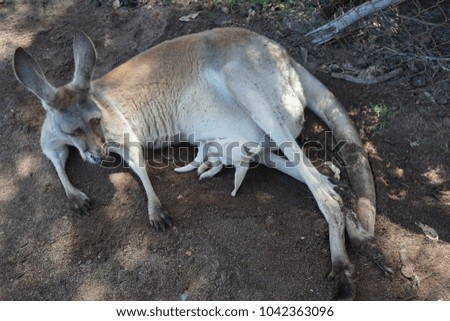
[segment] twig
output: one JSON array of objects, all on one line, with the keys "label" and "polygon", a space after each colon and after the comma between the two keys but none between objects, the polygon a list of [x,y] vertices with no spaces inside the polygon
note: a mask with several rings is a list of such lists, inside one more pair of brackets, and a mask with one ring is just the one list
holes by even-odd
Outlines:
[{"label": "twig", "polygon": [[400,52],[394,49],[386,47],[384,47],[380,49],[382,49],[393,52],[394,53],[400,56],[404,56],[410,58],[419,60],[426,61],[450,62],[450,58],[442,58],[431,56],[427,56],[425,55],[421,56],[405,53]]},{"label": "twig", "polygon": [[429,22],[415,18],[406,16],[404,15],[398,15],[398,17],[400,17],[402,19],[413,21],[418,23],[421,24],[429,25],[435,27],[441,26],[440,24],[436,24],[436,23]]},{"label": "twig", "polygon": [[343,79],[355,83],[368,85],[380,83],[388,80],[398,76],[403,72],[403,68],[397,68],[387,73],[377,77],[371,78],[363,78],[342,73],[331,73],[332,78]]},{"label": "twig", "polygon": [[312,38],[312,43],[316,45],[320,45],[325,43],[329,41],[342,31],[354,23],[363,18],[369,15],[385,8],[389,6],[397,4],[405,0],[371,0],[348,11],[348,12],[323,26],[312,31],[305,35],[307,36],[305,37]]},{"label": "twig", "polygon": [[412,54],[404,53],[398,51],[391,48],[384,47],[380,50],[385,50],[390,51],[394,53],[399,56],[407,57],[407,58],[415,60],[429,63],[430,62],[434,62],[442,69],[446,71],[450,71],[450,68],[444,65],[444,63],[449,63],[449,67],[450,65],[450,58],[441,58],[432,56],[424,55],[421,56]]}]

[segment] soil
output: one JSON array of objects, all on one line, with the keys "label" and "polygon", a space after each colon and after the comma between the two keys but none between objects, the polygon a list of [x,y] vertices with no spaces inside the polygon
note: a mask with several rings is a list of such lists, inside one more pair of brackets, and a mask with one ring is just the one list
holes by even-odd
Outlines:
[{"label": "soil", "polygon": [[[167,39],[216,27],[237,26],[254,30],[279,42],[300,62],[304,31],[296,21],[295,6],[290,14],[258,7],[248,15],[248,5],[223,7],[179,2],[174,5],[153,1],[127,1],[128,6],[113,10],[110,1],[5,1],[0,4],[1,35],[0,40],[0,96],[2,101],[0,171],[0,300],[328,300],[334,297],[334,284],[325,278],[331,267],[326,223],[307,187],[276,171],[260,166],[250,170],[236,197],[232,198],[234,170],[226,169],[210,180],[198,183],[195,173],[177,174],[173,170],[187,151],[156,151],[147,164],[148,173],[161,202],[174,218],[174,226],[163,233],[152,230],[148,223],[144,190],[137,178],[122,166],[102,168],[83,162],[76,151],[72,152],[67,165],[69,178],[96,203],[89,216],[80,216],[70,208],[54,168],[41,152],[39,145],[40,130],[45,114],[37,99],[15,80],[11,65],[12,54],[17,47],[22,46],[39,61],[49,81],[56,85],[67,83],[72,78],[73,64],[71,43],[74,29],[82,29],[93,39],[99,55],[95,76],[100,76],[141,51]],[[348,110],[362,136],[371,161],[378,196],[376,233],[378,244],[391,262],[394,273],[388,276],[366,258],[358,255],[348,246],[349,255],[357,270],[357,300],[450,300],[450,112],[448,100],[440,104],[429,98],[429,88],[416,88],[397,82],[366,86],[332,78],[317,67],[338,53],[339,48],[310,49],[310,63],[306,65],[333,92]],[[325,126],[309,112],[300,142],[325,140]],[[433,227],[439,236],[438,241],[427,238],[416,222]],[[198,18],[188,22],[179,21],[179,17],[200,11]],[[374,110],[376,104],[386,107],[388,112]]]}]

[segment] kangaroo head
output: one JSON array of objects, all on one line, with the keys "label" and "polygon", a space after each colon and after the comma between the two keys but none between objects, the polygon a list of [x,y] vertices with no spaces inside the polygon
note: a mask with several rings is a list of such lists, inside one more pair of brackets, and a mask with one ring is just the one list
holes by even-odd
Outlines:
[{"label": "kangaroo head", "polygon": [[75,68],[73,80],[68,84],[57,88],[53,87],[46,79],[42,70],[36,61],[21,47],[16,50],[13,64],[16,77],[23,85],[40,99],[50,121],[53,131],[67,140],[78,149],[83,159],[98,164],[104,156],[103,150],[104,140],[103,129],[101,123],[101,111],[96,105],[90,96],[92,76],[96,61],[96,52],[92,42],[87,35],[80,31],[76,31],[73,45]]}]

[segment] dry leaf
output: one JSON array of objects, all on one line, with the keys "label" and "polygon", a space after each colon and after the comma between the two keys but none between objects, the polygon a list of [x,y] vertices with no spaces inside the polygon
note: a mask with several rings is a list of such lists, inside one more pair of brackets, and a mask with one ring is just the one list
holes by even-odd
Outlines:
[{"label": "dry leaf", "polygon": [[431,227],[425,224],[419,223],[416,222],[415,224],[422,229],[423,233],[430,239],[437,241],[439,237],[437,232]]},{"label": "dry leaf", "polygon": [[193,13],[186,16],[181,16],[183,17],[179,18],[179,21],[185,22],[189,22],[195,19],[196,19],[200,12],[196,12],[198,13]]}]

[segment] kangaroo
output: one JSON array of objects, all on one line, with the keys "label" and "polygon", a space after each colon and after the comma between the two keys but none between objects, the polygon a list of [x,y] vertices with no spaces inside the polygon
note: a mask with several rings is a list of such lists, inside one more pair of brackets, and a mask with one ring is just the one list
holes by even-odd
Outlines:
[{"label": "kangaroo", "polygon": [[176,168],[175,171],[179,173],[185,173],[196,169],[200,180],[214,176],[222,170],[223,166],[235,166],[234,190],[231,192],[231,196],[234,197],[243,181],[251,161],[262,151],[262,146],[255,146],[255,142],[247,142],[239,138],[233,137],[224,139],[216,139],[206,142],[204,141],[200,142],[197,155],[193,161],[185,166]]},{"label": "kangaroo", "polygon": [[[360,138],[345,110],[330,91],[274,41],[253,32],[236,28],[222,28],[185,36],[162,43],[136,56],[96,80],[92,79],[97,56],[93,43],[82,31],[76,31],[73,45],[75,69],[72,82],[58,88],[53,87],[46,79],[38,63],[21,47],[15,51],[13,65],[17,79],[40,99],[47,115],[42,127],[40,144],[43,152],[53,164],[70,202],[81,212],[87,212],[91,205],[88,197],[71,184],[65,170],[65,163],[68,157],[68,146],[75,146],[84,160],[100,165],[108,151],[118,153],[140,179],[146,192],[150,224],[157,229],[163,230],[171,225],[171,217],[163,208],[153,189],[144,165],[143,152],[136,147],[136,142],[145,147],[149,141],[157,149],[169,138],[179,134],[191,143],[233,136],[241,137],[250,142],[260,142],[263,153],[271,156],[260,158],[261,163],[268,165],[268,158],[273,167],[307,185],[329,225],[329,238],[332,268],[329,277],[336,282],[338,299],[353,299],[355,294],[354,279],[355,272],[345,249],[345,230],[353,247],[372,256],[385,271],[392,272],[384,257],[374,243],[374,236],[376,196],[370,166]],[[332,182],[314,167],[294,139],[300,134],[304,120],[304,110],[306,106],[321,118],[333,132],[335,139],[347,142],[341,151],[356,199],[355,206],[356,213],[346,207]],[[271,152],[274,144],[284,153],[283,158]]]}]

